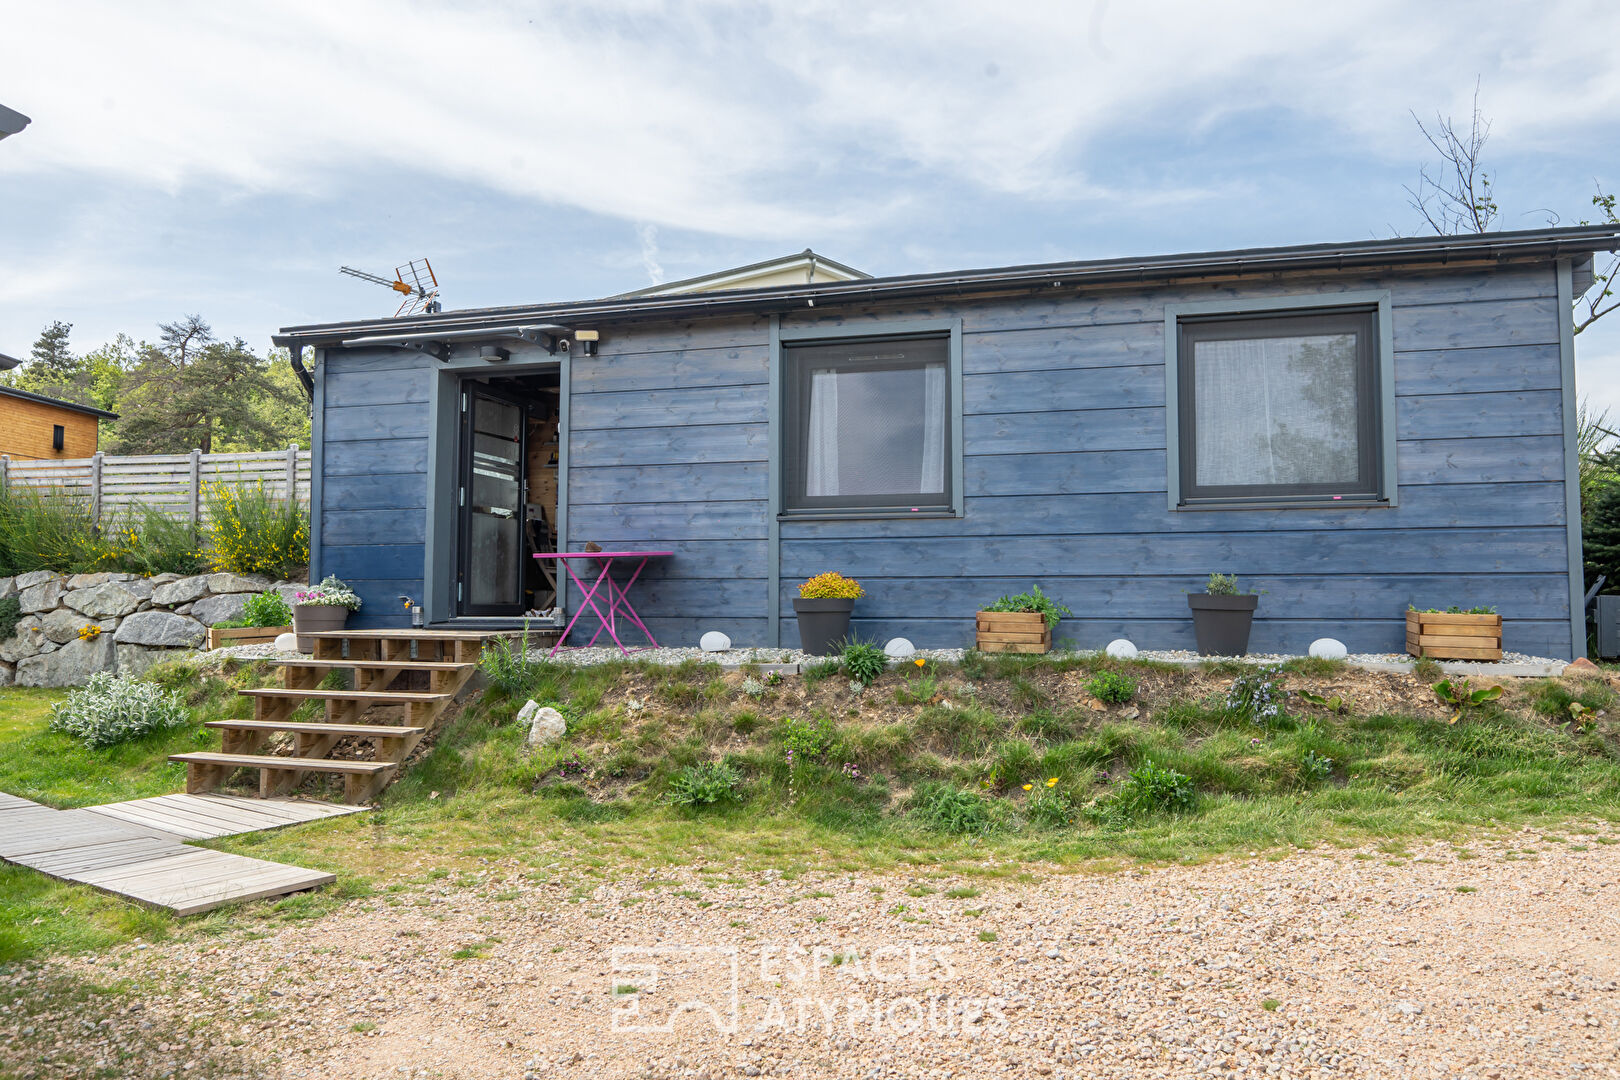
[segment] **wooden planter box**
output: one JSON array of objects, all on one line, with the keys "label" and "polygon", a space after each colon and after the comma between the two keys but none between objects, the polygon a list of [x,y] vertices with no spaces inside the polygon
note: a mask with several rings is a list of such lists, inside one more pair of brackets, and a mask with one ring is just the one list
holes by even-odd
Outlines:
[{"label": "wooden planter box", "polygon": [[985,652],[1045,653],[1051,649],[1051,632],[1043,615],[1036,613],[1001,612],[979,611],[976,615],[976,649]]},{"label": "wooden planter box", "polygon": [[240,645],[266,643],[273,642],[279,635],[292,632],[292,626],[277,626],[275,627],[241,627],[235,628],[213,627],[208,628],[206,648],[211,649]]},{"label": "wooden planter box", "polygon": [[1496,614],[1466,614],[1421,612],[1409,610],[1406,614],[1406,641],[1408,653],[1413,656],[1441,659],[1498,661],[1502,658],[1501,616]]}]

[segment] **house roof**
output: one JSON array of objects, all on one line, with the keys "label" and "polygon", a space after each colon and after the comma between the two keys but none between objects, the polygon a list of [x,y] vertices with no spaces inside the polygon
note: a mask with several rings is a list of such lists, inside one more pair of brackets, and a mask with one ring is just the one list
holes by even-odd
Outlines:
[{"label": "house roof", "polygon": [[537,326],[587,328],[611,322],[657,318],[697,318],[749,312],[782,312],[822,304],[1065,289],[1079,290],[1089,285],[1270,275],[1291,272],[1499,263],[1587,256],[1596,251],[1620,249],[1620,226],[1598,225],[1481,234],[1364,240],[1345,243],[1245,249],[1130,258],[1076,261],[860,279],[836,282],[660,295],[629,295],[582,301],[455,310],[428,315],[284,327],[273,339],[278,345],[332,345],[364,337],[430,341],[442,335],[472,336],[481,331],[515,330]]},{"label": "house roof", "polygon": [[100,419],[119,420],[118,414],[73,402],[57,399],[7,386],[0,386],[0,396],[9,397],[58,407],[67,410],[95,416]]},{"label": "house roof", "polygon": [[4,354],[0,354],[0,370],[8,370],[16,367],[22,362],[18,359]]},{"label": "house roof", "polygon": [[871,279],[871,275],[826,257],[807,248],[799,252],[755,263],[661,284],[616,295],[620,298],[644,296],[658,296],[737,289],[763,283],[771,278],[804,275],[804,283]]}]

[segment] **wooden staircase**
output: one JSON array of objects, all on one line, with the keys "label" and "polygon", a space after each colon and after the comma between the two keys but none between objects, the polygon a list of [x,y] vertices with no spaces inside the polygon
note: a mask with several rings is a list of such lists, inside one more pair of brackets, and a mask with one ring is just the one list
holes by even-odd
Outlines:
[{"label": "wooden staircase", "polygon": [[[397,774],[400,766],[472,678],[485,641],[492,637],[521,635],[465,631],[415,630],[362,630],[315,634],[314,657],[281,661],[283,686],[241,691],[255,703],[253,719],[209,722],[206,726],[222,730],[222,752],[181,753],[169,758],[187,765],[187,793],[196,794],[220,787],[239,767],[259,770],[259,796],[266,798],[293,792],[309,773],[334,773],[344,776],[344,802],[357,805],[371,802]],[[352,739],[369,741],[373,751],[370,760],[329,757],[340,742]],[[350,690],[320,689],[320,683],[334,670],[351,671]],[[323,703],[324,719],[292,720],[294,711],[311,700]],[[275,734],[291,735],[290,754],[263,752]],[[394,715],[372,719],[372,709],[387,707]],[[427,684],[425,689],[394,689],[394,683]]]}]

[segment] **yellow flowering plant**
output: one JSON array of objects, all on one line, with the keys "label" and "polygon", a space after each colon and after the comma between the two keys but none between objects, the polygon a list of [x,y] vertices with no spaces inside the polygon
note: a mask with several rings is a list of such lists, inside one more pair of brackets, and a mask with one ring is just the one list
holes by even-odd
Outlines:
[{"label": "yellow flowering plant", "polygon": [[799,586],[799,597],[807,599],[855,599],[864,595],[864,591],[858,582],[835,571],[829,571],[810,578]]}]

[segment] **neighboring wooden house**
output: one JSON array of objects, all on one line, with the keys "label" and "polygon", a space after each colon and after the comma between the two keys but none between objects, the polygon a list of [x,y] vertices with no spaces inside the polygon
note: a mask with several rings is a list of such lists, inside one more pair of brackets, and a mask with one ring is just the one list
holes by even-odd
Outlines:
[{"label": "neighboring wooden house", "polygon": [[16,459],[62,459],[87,458],[96,453],[98,446],[98,424],[101,419],[116,420],[117,414],[76,403],[51,398],[0,385],[0,454]]},{"label": "neighboring wooden house", "polygon": [[[739,646],[796,644],[790,599],[799,580],[833,568],[861,580],[853,629],[869,640],[904,635],[922,647],[970,644],[976,607],[1034,583],[1074,610],[1055,635],[1092,648],[1124,635],[1146,648],[1192,645],[1186,594],[1218,570],[1262,591],[1252,650],[1300,653],[1314,637],[1336,636],[1354,651],[1402,652],[1406,605],[1497,607],[1507,649],[1564,658],[1584,652],[1571,302],[1591,280],[1591,253],[1620,244],[1615,227],[1586,227],[1120,259],[664,294],[289,328],[275,338],[314,369],[314,574],[346,578],[366,600],[357,625],[403,625],[401,593],[420,600],[431,625],[513,623],[538,594],[520,534],[523,514],[543,516],[558,545],[673,549],[635,585],[636,607],[662,641],[691,645],[703,629],[724,629]],[[532,431],[544,448],[549,422],[559,434],[539,458],[502,449]],[[533,502],[538,470],[555,477],[555,504]]]}]

